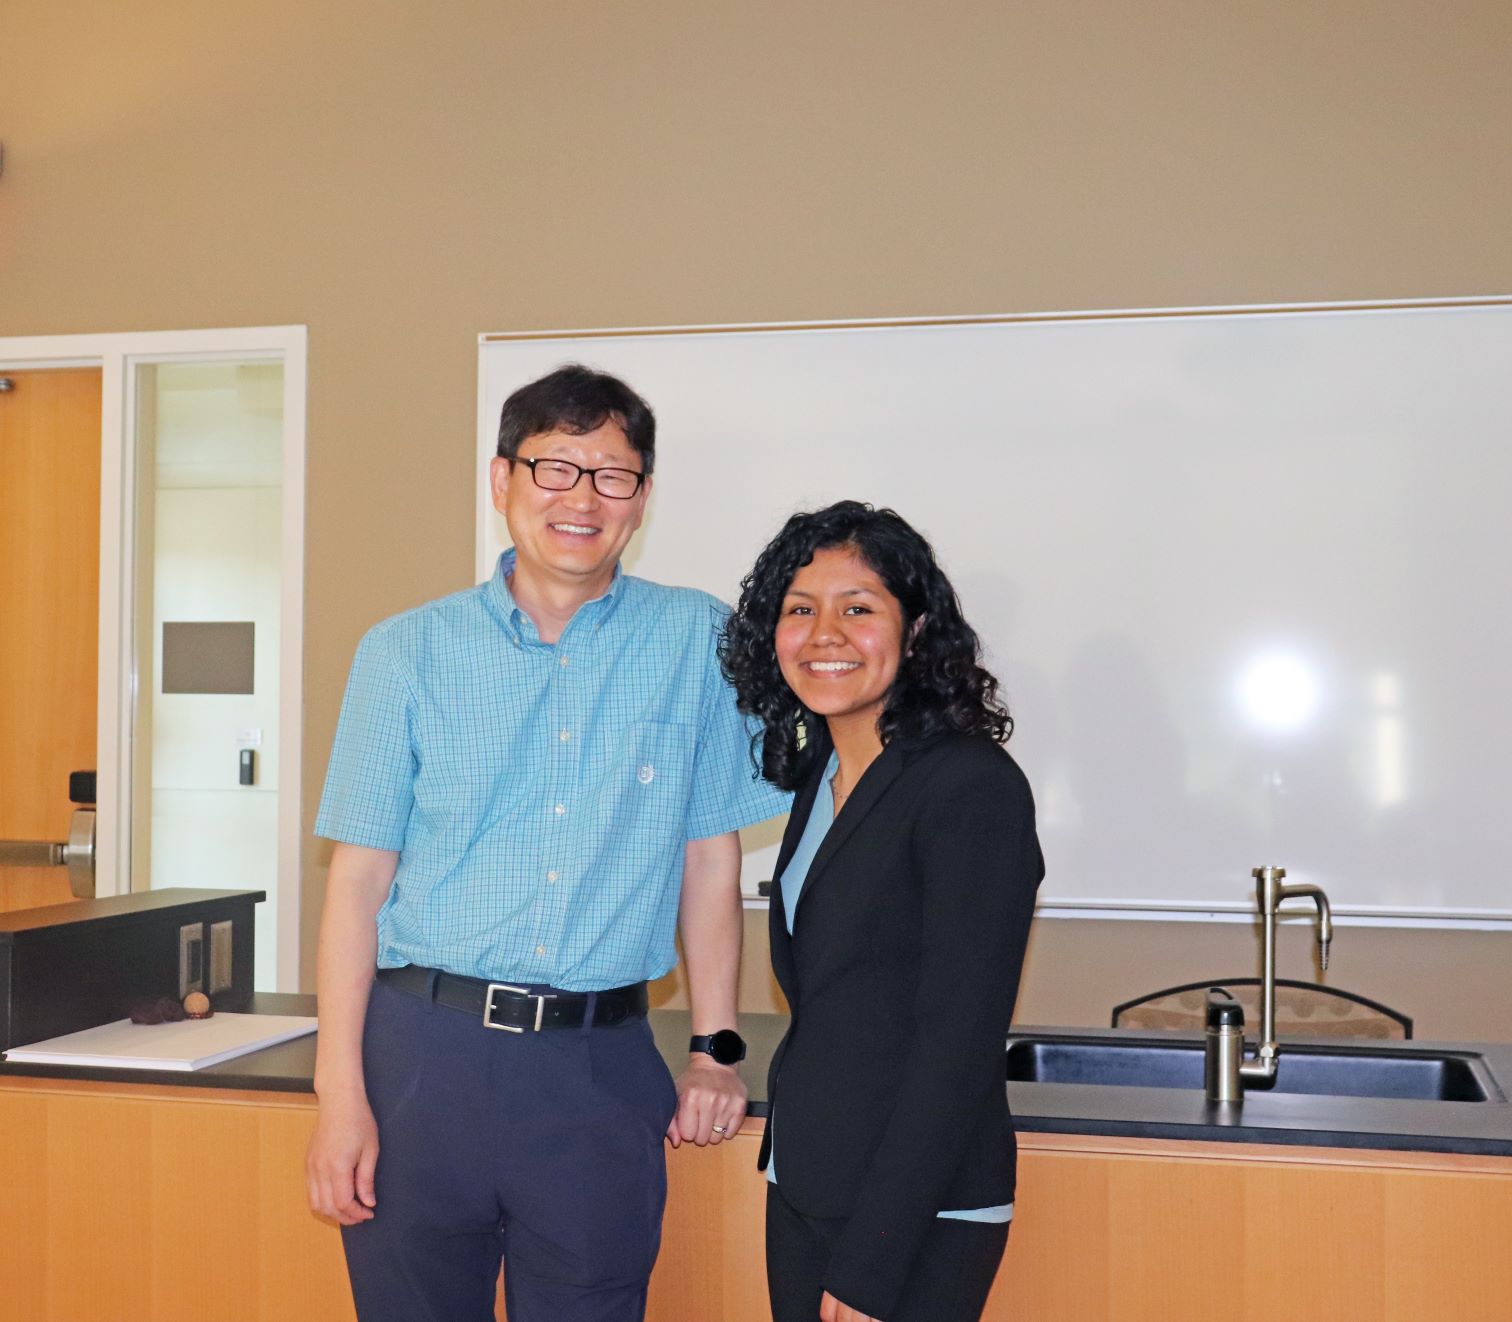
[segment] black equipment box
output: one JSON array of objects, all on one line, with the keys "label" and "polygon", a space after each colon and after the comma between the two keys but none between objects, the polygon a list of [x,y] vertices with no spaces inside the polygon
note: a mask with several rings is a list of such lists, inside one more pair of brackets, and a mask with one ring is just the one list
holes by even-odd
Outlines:
[{"label": "black equipment box", "polygon": [[245,1011],[253,995],[254,907],[267,892],[170,888],[0,913],[0,1051],[127,1018],[134,1006],[163,997],[182,998],[188,991],[204,991],[216,1010]]}]

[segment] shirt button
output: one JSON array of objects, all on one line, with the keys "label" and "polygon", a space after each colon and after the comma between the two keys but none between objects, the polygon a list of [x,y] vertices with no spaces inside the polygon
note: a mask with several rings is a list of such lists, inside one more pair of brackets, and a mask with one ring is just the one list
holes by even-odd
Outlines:
[{"label": "shirt button", "polygon": [[536,955],[543,956],[547,953],[545,945],[538,945],[536,949]]},{"label": "shirt button", "polygon": [[564,655],[559,658],[559,666],[566,668],[569,664],[569,660],[567,656]]},{"label": "shirt button", "polygon": [[646,764],[639,767],[637,774],[638,781],[643,785],[651,783],[655,774],[654,769],[650,764]]},{"label": "shirt button", "polygon": [[547,880],[550,882],[556,882],[558,879],[558,873],[554,870],[547,873]]},{"label": "shirt button", "polygon": [[564,814],[566,810],[565,805],[561,803],[559,803],[554,806],[554,811],[556,815],[560,816]]},{"label": "shirt button", "polygon": [[567,729],[562,729],[559,733],[558,737],[561,742],[565,743],[571,740],[571,732]]}]

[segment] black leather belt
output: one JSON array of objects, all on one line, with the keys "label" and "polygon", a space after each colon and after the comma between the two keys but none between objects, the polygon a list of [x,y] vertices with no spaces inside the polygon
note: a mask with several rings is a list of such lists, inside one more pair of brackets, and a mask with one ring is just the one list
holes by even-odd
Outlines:
[{"label": "black leather belt", "polygon": [[[591,994],[558,992],[536,994],[523,987],[449,974],[419,966],[378,969],[377,978],[390,987],[478,1017],[484,1027],[513,1032],[539,1031],[544,1029],[581,1027],[585,1020]],[[644,981],[627,986],[593,993],[593,1026],[611,1026],[645,1015],[648,1008],[647,985]]]}]

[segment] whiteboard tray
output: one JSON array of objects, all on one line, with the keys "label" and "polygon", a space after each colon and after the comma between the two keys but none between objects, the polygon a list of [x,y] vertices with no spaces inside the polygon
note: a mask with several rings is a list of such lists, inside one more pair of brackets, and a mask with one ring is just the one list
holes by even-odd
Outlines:
[{"label": "whiteboard tray", "polygon": [[126,1019],[9,1050],[4,1054],[7,1062],[94,1067],[193,1071],[317,1031],[318,1021],[315,1017],[242,1014],[219,1012],[208,1019],[140,1026]]}]

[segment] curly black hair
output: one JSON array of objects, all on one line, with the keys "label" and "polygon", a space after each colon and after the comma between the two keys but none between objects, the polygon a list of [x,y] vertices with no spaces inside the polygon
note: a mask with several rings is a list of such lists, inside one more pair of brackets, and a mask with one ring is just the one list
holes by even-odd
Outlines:
[{"label": "curly black hair", "polygon": [[794,514],[760,554],[750,574],[743,580],[739,603],[724,626],[719,645],[720,665],[735,690],[739,710],[760,720],[764,728],[753,741],[752,756],[765,778],[783,789],[796,789],[808,775],[815,742],[800,735],[800,725],[812,733],[818,718],[799,701],[782,677],[775,649],[775,634],[784,598],[796,574],[821,548],[853,548],[900,603],[906,638],[915,629],[877,723],[884,744],[894,737],[922,738],[945,731],[984,733],[1001,743],[1011,735],[1013,720],[997,696],[998,680],[980,665],[980,639],[964,618],[955,591],[938,564],[927,540],[893,510],[854,501],[842,501],[817,511]]}]

